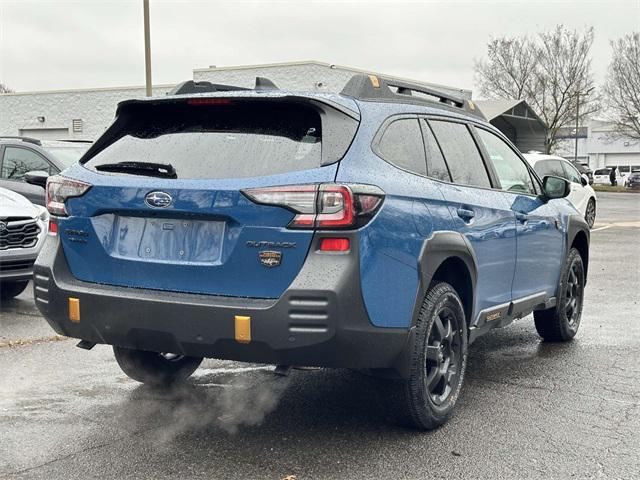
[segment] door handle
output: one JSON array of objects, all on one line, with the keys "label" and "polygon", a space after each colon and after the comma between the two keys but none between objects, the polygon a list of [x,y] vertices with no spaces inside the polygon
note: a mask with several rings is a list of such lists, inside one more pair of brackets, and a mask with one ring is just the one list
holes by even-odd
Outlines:
[{"label": "door handle", "polygon": [[460,218],[466,221],[468,221],[474,218],[475,217],[475,213],[473,210],[467,209],[461,207],[457,209],[457,213]]},{"label": "door handle", "polygon": [[528,220],[529,216],[523,213],[517,212],[516,214],[516,218],[520,223],[525,224]]}]

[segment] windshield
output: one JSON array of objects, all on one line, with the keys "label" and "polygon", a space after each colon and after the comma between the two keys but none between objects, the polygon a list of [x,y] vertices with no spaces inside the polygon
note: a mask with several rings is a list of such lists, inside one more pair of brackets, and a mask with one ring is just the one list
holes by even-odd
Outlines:
[{"label": "windshield", "polygon": [[79,160],[79,159],[87,150],[89,146],[88,145],[85,147],[48,147],[47,150],[56,159],[62,163],[65,168],[68,167]]}]

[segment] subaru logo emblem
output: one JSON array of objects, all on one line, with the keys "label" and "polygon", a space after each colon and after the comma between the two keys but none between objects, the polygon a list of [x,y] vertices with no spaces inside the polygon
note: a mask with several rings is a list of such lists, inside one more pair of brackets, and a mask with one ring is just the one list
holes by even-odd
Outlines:
[{"label": "subaru logo emblem", "polygon": [[7,228],[7,224],[4,222],[0,221],[0,232],[2,232],[6,230]]},{"label": "subaru logo emblem", "polygon": [[168,194],[164,192],[160,191],[155,191],[148,193],[145,197],[145,201],[150,207],[159,208],[164,208],[169,207],[172,203],[172,197]]}]

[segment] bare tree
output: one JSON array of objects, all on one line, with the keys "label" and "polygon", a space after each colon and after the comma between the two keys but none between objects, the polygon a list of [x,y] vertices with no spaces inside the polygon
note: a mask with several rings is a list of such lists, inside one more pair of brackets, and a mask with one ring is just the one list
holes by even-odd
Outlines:
[{"label": "bare tree", "polygon": [[488,60],[476,61],[475,67],[477,79],[479,83],[481,94],[490,98],[523,99],[526,93],[527,86],[531,81],[535,71],[537,62],[537,52],[529,37],[513,38],[492,39],[487,46]]},{"label": "bare tree", "polygon": [[0,94],[5,93],[12,93],[15,91],[11,89],[11,88],[0,82]]},{"label": "bare tree", "polygon": [[582,119],[595,112],[599,106],[594,97],[585,94],[593,88],[593,82],[589,53],[593,40],[594,33],[592,27],[583,32],[569,30],[559,24],[554,30],[542,33],[535,37],[498,38],[489,42],[487,59],[476,62],[475,69],[481,95],[488,98],[511,99],[524,99],[547,124],[548,130],[545,147],[547,153],[553,150],[560,128],[573,124],[578,110]]},{"label": "bare tree", "polygon": [[603,89],[603,102],[607,116],[615,126],[610,136],[617,138],[628,138],[640,140],[640,33],[634,32],[610,43],[613,50],[612,60]]}]

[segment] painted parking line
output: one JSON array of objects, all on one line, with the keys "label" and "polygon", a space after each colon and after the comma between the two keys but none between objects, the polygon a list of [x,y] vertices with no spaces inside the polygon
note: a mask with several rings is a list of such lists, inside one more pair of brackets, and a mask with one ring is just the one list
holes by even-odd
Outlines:
[{"label": "painted parking line", "polygon": [[594,232],[595,232],[611,228],[614,226],[612,225],[608,225],[593,229],[591,229],[592,234]]},{"label": "painted parking line", "polygon": [[614,227],[623,228],[640,228],[640,221],[626,221],[624,222],[617,222],[609,224],[605,224],[596,228],[592,229],[591,232],[594,232],[607,229]]}]

